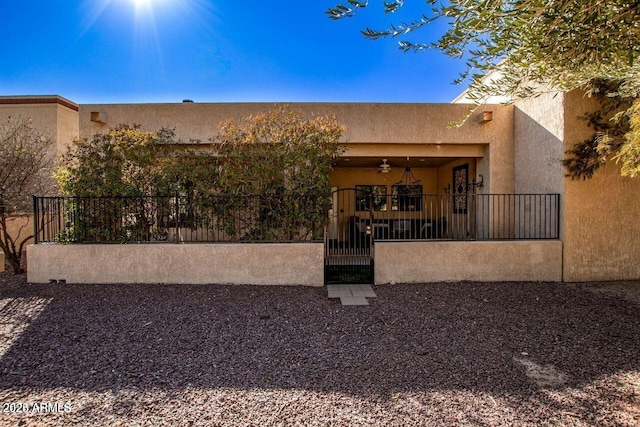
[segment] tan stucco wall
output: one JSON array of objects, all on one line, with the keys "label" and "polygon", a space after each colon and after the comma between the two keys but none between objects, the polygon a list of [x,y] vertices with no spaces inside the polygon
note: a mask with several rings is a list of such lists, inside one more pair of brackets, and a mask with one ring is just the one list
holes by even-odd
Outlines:
[{"label": "tan stucco wall", "polygon": [[443,242],[379,242],[375,244],[374,274],[375,284],[400,283],[408,283],[460,281],[562,281],[562,242],[556,241]]},{"label": "tan stucco wall", "polygon": [[[16,242],[18,244],[26,237],[33,235],[34,229],[34,225],[32,220],[33,216],[25,216],[15,217],[8,219],[7,224],[7,229],[8,233]],[[32,243],[34,239],[30,238],[25,244],[25,248],[26,250],[26,245]]]},{"label": "tan stucco wall", "polygon": [[[490,106],[495,109],[493,123],[481,124],[472,119],[460,128],[448,128],[448,122],[464,117],[468,106],[451,104],[331,103],[288,103],[291,108],[303,112],[306,116],[332,114],[347,127],[344,142],[373,143],[422,143],[427,142],[435,144],[454,143],[462,144],[491,143],[499,140],[510,139],[512,108],[508,106]],[[252,114],[267,111],[281,104],[271,103],[178,103],[174,104],[86,104],[80,106],[80,132],[82,136],[89,136],[96,132],[101,132],[120,123],[137,123],[147,130],[157,130],[163,127],[175,128],[177,135],[186,142],[190,137],[206,142],[217,133],[220,122],[230,118],[241,119]],[[90,121],[93,110],[106,113],[107,123],[103,124]]]},{"label": "tan stucco wall", "polygon": [[30,120],[31,124],[34,129],[50,138],[54,141],[55,151],[52,146],[52,155],[58,150],[57,131],[57,123],[58,109],[56,104],[28,105],[6,105],[0,104],[0,120],[7,120],[9,117],[26,119]]},{"label": "tan stucco wall", "polygon": [[[22,102],[19,104],[6,104],[0,103],[0,119],[4,120],[10,117],[20,117],[31,120],[33,128],[50,137],[54,140],[56,151],[60,154],[79,134],[79,119],[78,112],[64,105],[58,104],[55,100],[60,99],[66,103],[70,103],[70,101],[54,96],[45,96],[41,97],[0,97],[0,99],[11,99],[17,102]],[[51,101],[47,103],[34,103],[30,104],[30,99],[37,99],[41,101],[44,99]]]},{"label": "tan stucco wall", "polygon": [[27,250],[29,266],[27,279],[31,283],[46,283],[50,280],[65,280],[69,283],[90,283],[97,284],[120,283],[231,284],[323,286],[323,244],[319,243],[299,244],[191,244],[125,245],[30,245]]},{"label": "tan stucco wall", "polygon": [[566,151],[572,148],[574,144],[592,136],[594,131],[579,117],[599,107],[594,99],[586,98],[578,91],[567,94],[545,94],[539,97],[517,102],[514,116],[515,178],[515,188],[517,192],[561,193],[561,215],[560,234],[564,243],[563,280],[568,281],[622,280],[640,278],[640,229],[637,225],[640,208],[640,198],[634,196],[640,193],[640,180],[621,177],[616,164],[609,164],[597,171],[592,179],[575,181],[565,177],[565,170],[561,163]]},{"label": "tan stucco wall", "polygon": [[[460,128],[450,128],[448,124],[465,116],[469,106],[461,104],[397,104],[363,103],[291,103],[289,107],[301,111],[308,116],[321,114],[332,114],[348,128],[342,140],[348,148],[346,156],[398,156],[475,157],[491,155],[491,164],[481,163],[486,184],[484,192],[513,193],[513,106],[491,105],[483,109],[493,110],[493,121],[481,124],[474,115]],[[272,108],[279,104],[267,103],[180,103],[176,104],[89,104],[80,106],[80,135],[88,137],[97,132],[102,132],[120,123],[136,123],[148,130],[157,130],[163,127],[175,129],[177,136],[187,143],[191,139],[198,139],[207,144],[217,132],[219,123],[228,118],[240,119]],[[100,112],[102,117],[106,117],[106,124],[91,122],[91,112]]]},{"label": "tan stucco wall", "polygon": [[[465,116],[468,106],[460,104],[392,104],[370,103],[294,103],[289,105],[309,116],[320,114],[331,114],[348,127],[342,141],[347,148],[346,156],[420,157],[478,158],[478,172],[485,175],[485,192],[504,193],[513,192],[513,106],[490,105],[483,108],[493,110],[493,122],[479,123],[477,117],[471,117],[460,128],[450,128],[449,123]],[[31,118],[35,127],[55,138],[58,153],[63,153],[76,136],[88,137],[97,132],[103,132],[120,123],[136,123],[149,130],[157,130],[163,127],[174,129],[184,143],[196,138],[206,144],[217,133],[220,122],[230,118],[240,119],[275,107],[274,103],[188,103],[166,104],[81,104],[78,111],[56,102],[46,104],[0,105],[0,116],[17,115]],[[91,121],[91,112],[99,112],[104,123]],[[61,99],[67,103],[71,101],[54,96],[42,98]]]},{"label": "tan stucco wall", "polygon": [[549,92],[534,98],[519,100],[515,103],[514,120],[514,150],[515,192],[522,194],[560,194],[559,230],[561,239],[564,232],[563,214],[564,204],[564,169],[562,163],[564,156],[564,144],[565,122],[564,117],[565,99],[563,94]]},{"label": "tan stucco wall", "polygon": [[564,156],[564,146],[563,142],[565,127],[564,113],[565,99],[562,94],[547,93],[535,98],[517,101],[514,115],[514,153],[515,175],[515,191],[519,193],[564,193],[564,170],[562,163]]},{"label": "tan stucco wall", "polygon": [[58,105],[57,110],[57,127],[56,144],[58,153],[65,153],[68,147],[70,147],[73,140],[79,137],[79,119],[78,112],[69,109],[63,106]]},{"label": "tan stucco wall", "polygon": [[30,119],[33,127],[41,131],[54,137],[56,136],[57,116],[57,104],[42,104],[24,105],[0,104],[0,119],[5,120],[9,118],[9,117]]},{"label": "tan stucco wall", "polygon": [[485,156],[478,161],[476,174],[483,174],[485,186],[477,192],[481,194],[501,194],[514,192],[514,178],[515,174],[513,158],[514,158],[513,133],[513,109],[509,109],[510,114],[508,122],[509,128],[502,128],[496,121],[500,114],[496,115],[494,110],[494,120],[483,125],[489,130],[505,136],[505,140],[496,141],[488,145],[485,149]]},{"label": "tan stucco wall", "polygon": [[[620,175],[619,166],[610,161],[605,167],[596,171],[592,179],[584,180],[575,180],[565,179],[564,216],[565,263],[564,270],[564,281],[633,280],[640,279],[640,178],[625,178]],[[585,99],[581,94],[574,92],[565,96],[565,150],[569,149],[576,143],[592,136],[594,130],[587,127],[584,121],[576,119],[597,106],[592,99]]]},{"label": "tan stucco wall", "polygon": [[[32,216],[23,216],[19,217],[15,217],[7,219],[7,231],[9,235],[15,242],[17,249],[26,236],[27,237],[33,235],[33,227]],[[5,259],[4,255],[0,250],[0,272],[4,271],[4,267]],[[24,242],[23,250],[26,250],[27,245],[33,243],[33,238],[29,238]],[[0,239],[4,238],[1,231],[0,233]]]}]

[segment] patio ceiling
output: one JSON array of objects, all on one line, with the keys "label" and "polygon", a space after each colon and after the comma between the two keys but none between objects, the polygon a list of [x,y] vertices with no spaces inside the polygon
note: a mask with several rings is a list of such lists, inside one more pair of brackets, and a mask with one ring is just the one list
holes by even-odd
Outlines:
[{"label": "patio ceiling", "polygon": [[[336,163],[336,167],[378,167],[382,162],[383,157],[341,157]],[[436,167],[444,165],[460,157],[409,157],[409,164],[411,168],[430,167]],[[404,168],[407,164],[407,157],[384,157],[392,168]]]}]

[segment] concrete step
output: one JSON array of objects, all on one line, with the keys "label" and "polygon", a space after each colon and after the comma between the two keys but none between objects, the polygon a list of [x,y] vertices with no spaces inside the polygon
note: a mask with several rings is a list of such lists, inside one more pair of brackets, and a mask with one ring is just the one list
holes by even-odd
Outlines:
[{"label": "concrete step", "polygon": [[328,298],[340,298],[342,305],[368,305],[366,298],[373,298],[377,296],[370,285],[354,284],[342,284],[340,285],[327,285]]}]

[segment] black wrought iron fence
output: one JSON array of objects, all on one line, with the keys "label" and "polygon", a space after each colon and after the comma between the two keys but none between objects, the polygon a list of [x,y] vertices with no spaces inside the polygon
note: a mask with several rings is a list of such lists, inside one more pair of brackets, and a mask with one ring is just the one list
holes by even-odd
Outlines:
[{"label": "black wrought iron fence", "polygon": [[404,195],[399,199],[397,195],[375,195],[376,200],[366,203],[356,198],[354,189],[353,201],[349,203],[351,210],[340,207],[339,212],[335,213],[329,226],[329,238],[333,240],[355,242],[368,240],[365,233],[372,233],[374,240],[504,240],[539,239],[558,239],[560,233],[559,226],[560,198],[559,194],[436,194]]},{"label": "black wrought iron fence", "polygon": [[472,217],[475,223],[476,239],[481,240],[520,239],[558,239],[560,235],[560,194],[489,194],[487,195],[473,195],[469,197],[469,205],[473,213]]},{"label": "black wrought iron fence", "polygon": [[383,199],[363,205],[356,203],[354,191],[352,208],[332,206],[332,197],[328,195],[247,196],[221,195],[199,198],[184,196],[163,197],[155,196],[133,197],[34,197],[35,243],[122,243],[177,242],[287,242],[320,241],[325,237],[335,245],[366,239],[366,233],[373,233],[373,240],[490,240],[559,239],[560,196],[556,194],[428,194],[404,196],[402,200],[394,200],[392,195],[387,195],[387,204]]},{"label": "black wrought iron fence", "polygon": [[97,197],[34,197],[35,243],[123,243],[182,242],[297,242],[322,240],[331,196],[307,195],[256,195],[250,196],[228,195],[193,198],[187,196]]}]

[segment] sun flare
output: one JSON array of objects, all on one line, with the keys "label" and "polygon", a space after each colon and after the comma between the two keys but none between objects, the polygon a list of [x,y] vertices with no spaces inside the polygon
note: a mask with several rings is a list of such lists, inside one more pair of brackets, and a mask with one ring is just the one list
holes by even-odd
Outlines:
[{"label": "sun flare", "polygon": [[[124,31],[131,40],[128,44],[134,51],[141,52],[155,51],[157,58],[161,62],[163,57],[162,44],[163,37],[166,42],[174,33],[172,29],[183,27],[188,23],[189,29],[198,28],[209,28],[212,16],[209,0],[83,0],[84,5],[87,9],[87,13],[81,36],[91,31]],[[105,27],[106,20],[100,23],[97,21],[112,18],[118,16],[118,25]],[[158,28],[162,26],[163,32]]]},{"label": "sun flare", "polygon": [[134,5],[137,8],[150,7],[153,2],[153,0],[130,0]]}]

